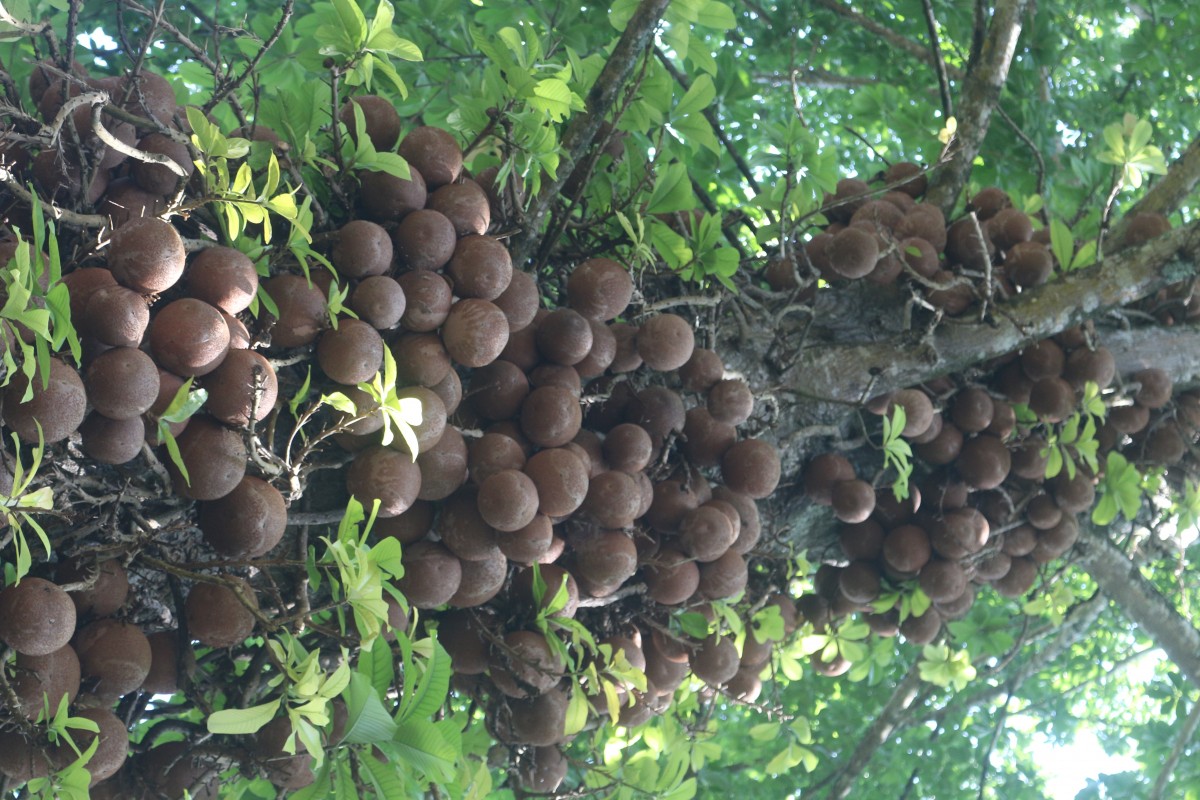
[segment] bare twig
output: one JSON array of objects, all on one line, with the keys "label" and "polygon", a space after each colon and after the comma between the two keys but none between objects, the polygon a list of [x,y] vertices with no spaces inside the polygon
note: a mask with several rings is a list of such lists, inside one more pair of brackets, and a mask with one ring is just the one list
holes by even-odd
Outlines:
[{"label": "bare twig", "polygon": [[1161,768],[1147,800],[1161,800],[1164,796],[1167,785],[1174,770],[1187,747],[1190,743],[1200,722],[1200,702],[1193,702],[1192,708],[1179,732],[1171,751]]},{"label": "bare twig", "polygon": [[938,24],[933,11],[931,0],[922,0],[924,14],[930,37],[930,48],[932,55],[931,59],[937,75],[943,110],[944,118],[948,119],[954,116],[952,100],[945,62],[941,55],[940,39],[938,32]]},{"label": "bare twig", "polygon": [[538,249],[541,229],[552,203],[559,195],[564,184],[575,170],[583,154],[596,135],[607,112],[612,106],[658,26],[669,0],[642,0],[585,100],[586,111],[573,118],[561,140],[563,155],[555,179],[544,182],[541,192],[532,205],[526,227],[514,240],[511,253],[514,266],[523,266]]}]

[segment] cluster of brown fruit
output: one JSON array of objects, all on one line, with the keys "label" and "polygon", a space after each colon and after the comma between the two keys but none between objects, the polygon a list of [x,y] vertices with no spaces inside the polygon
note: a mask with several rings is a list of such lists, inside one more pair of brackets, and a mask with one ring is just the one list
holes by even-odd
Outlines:
[{"label": "cluster of brown fruit", "polygon": [[883,286],[904,278],[934,308],[952,316],[964,313],[976,300],[989,277],[1001,297],[1013,296],[1019,289],[1043,284],[1052,276],[1054,262],[1046,229],[1036,230],[1030,216],[1014,206],[1007,194],[995,187],[983,189],[971,198],[965,215],[948,225],[940,208],[920,201],[928,182],[919,165],[899,161],[880,174],[879,179],[887,190],[876,188],[864,180],[849,178],[839,181],[835,194],[826,196],[823,211],[830,224],[799,247],[795,257],[770,260],[763,276],[773,290],[784,291],[812,285],[806,278],[811,267],[813,276],[832,282],[863,279]]},{"label": "cluster of brown fruit", "polygon": [[[1033,588],[1040,566],[1067,554],[1079,536],[1078,514],[1092,510],[1109,452],[1121,452],[1132,464],[1175,468],[1179,474],[1194,474],[1197,437],[1200,433],[1200,400],[1194,391],[1172,398],[1171,378],[1161,369],[1147,368],[1128,376],[1125,385],[1110,389],[1118,377],[1113,355],[1097,343],[1091,326],[1073,328],[990,362],[985,382],[960,385],[949,377],[873,399],[867,408],[890,417],[898,405],[904,412],[903,437],[911,444],[915,468],[908,498],[897,501],[891,488],[857,478],[852,462],[836,451],[816,456],[805,469],[804,488],[814,502],[831,506],[841,525],[839,537],[845,560],[821,565],[814,579],[814,593],[798,599],[802,617],[820,630],[847,614],[860,613],[876,634],[927,644],[939,634],[943,620],[963,617],[974,602],[977,586],[989,584],[1006,597],[1020,597]],[[901,599],[891,591],[918,586],[933,603],[927,612],[900,617]],[[851,666],[842,657],[827,662],[814,655],[813,665],[824,674],[840,674]],[[877,603],[883,595],[897,596],[896,606],[882,610]],[[1064,425],[1076,415],[1071,433],[1063,437]]]},{"label": "cluster of brown fruit", "polygon": [[[343,472],[346,494],[380,507],[374,535],[400,539],[406,573],[398,585],[451,652],[462,689],[485,699],[495,736],[516,748],[519,776],[528,789],[556,787],[567,765],[560,752],[569,685],[586,664],[567,665],[535,627],[534,564],[551,598],[565,585],[569,601],[556,615],[574,617],[649,678],[645,693],[624,684],[621,723],[635,726],[663,708],[672,691],[691,673],[735,696],[753,697],[771,644],[749,637],[740,656],[729,634],[696,639],[668,633],[671,611],[687,605],[713,617],[708,601],[740,595],[749,583],[748,556],[762,532],[755,500],[769,496],[780,479],[780,458],[772,446],[737,433],[754,408],[747,384],[727,377],[719,355],[697,347],[687,320],[667,312],[620,323],[634,291],[628,270],[606,257],[585,260],[563,281],[564,308],[544,310],[536,276],[514,268],[503,241],[487,234],[501,213],[495,169],[468,176],[458,144],[446,130],[418,126],[402,138],[397,111],[383,98],[359,95],[338,113],[350,136],[367,135],[377,151],[399,151],[412,169],[407,180],[383,172],[359,174],[358,214],[324,239],[335,276],[275,270],[261,284],[278,312],[255,320],[247,311],[260,288],[257,267],[237,249],[205,245],[188,248],[173,224],[157,217],[188,183],[165,166],[126,158],[93,136],[90,105],[70,115],[83,147],[46,150],[24,160],[43,199],[107,215],[111,228],[100,256],[62,265],[74,322],[85,346],[81,367],[52,358],[47,383],[16,378],[5,391],[5,422],[24,442],[77,440],[84,456],[105,465],[127,464],[161,440],[161,417],[189,378],[208,393],[200,413],[169,425],[187,475],[160,449],[176,496],[196,501],[195,524],[219,558],[258,559],[281,543],[288,521],[287,499],[249,459],[246,430],[280,411],[279,384],[301,383],[305,367],[275,367],[309,351],[319,367],[318,386],[346,393],[359,411],[318,417],[340,431],[332,439],[353,456]],[[59,562],[58,584],[32,576],[0,593],[0,639],[20,654],[7,671],[29,719],[36,719],[45,690],[53,713],[63,696],[101,725],[101,760],[93,762],[93,784],[117,773],[129,747],[126,727],[110,710],[123,695],[176,692],[193,646],[236,648],[254,631],[260,612],[254,584],[227,568],[193,584],[184,599],[182,627],[150,634],[120,617],[128,585],[120,560],[103,560],[95,580],[84,569],[92,554]],[[185,122],[165,81],[147,73],[134,85],[115,79],[61,78],[39,67],[30,86],[46,120],[89,86],[104,89],[129,112],[158,123],[151,132],[103,114],[106,129],[145,152],[165,154],[191,174]],[[149,749],[95,791],[97,796],[213,796],[224,760],[171,741]],[[415,459],[400,437],[384,446],[382,415],[358,385],[381,371],[385,348],[396,362],[398,396],[417,398],[422,406]],[[291,726],[280,718],[258,733],[245,756],[281,788],[296,788],[312,781],[311,759],[282,754]],[[6,732],[0,771],[19,783],[62,766],[66,752],[27,726]],[[332,281],[344,288],[347,316],[329,319]],[[790,629],[796,616],[789,598],[773,597]],[[261,125],[248,134],[257,141],[278,141]],[[17,225],[28,209],[9,208],[6,219]],[[5,153],[20,164],[24,151],[13,145]],[[48,613],[7,613],[34,604]],[[393,603],[394,622],[409,624]]]}]

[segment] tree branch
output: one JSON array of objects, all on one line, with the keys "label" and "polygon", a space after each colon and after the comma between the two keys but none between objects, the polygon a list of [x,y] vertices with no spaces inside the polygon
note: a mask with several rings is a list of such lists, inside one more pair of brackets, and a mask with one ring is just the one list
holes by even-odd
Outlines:
[{"label": "tree branch", "polygon": [[559,195],[562,187],[571,176],[584,153],[595,137],[605,116],[632,72],[637,59],[645,52],[670,0],[642,0],[585,100],[586,111],[575,116],[564,133],[561,142],[563,154],[555,179],[544,182],[540,193],[529,213],[525,229],[514,238],[511,254],[514,265],[523,266],[538,249],[541,228],[552,203]]},{"label": "tree branch", "polygon": [[878,36],[894,48],[905,52],[919,61],[932,65],[934,56],[929,49],[858,12],[836,0],[814,0],[815,5],[820,6]]},{"label": "tree branch", "polygon": [[1142,198],[1126,211],[1123,217],[1113,228],[1108,238],[1112,241],[1119,241],[1128,221],[1135,213],[1147,212],[1168,215],[1177,210],[1182,203],[1200,183],[1200,136],[1193,141],[1170,167],[1166,175],[1156,182]]},{"label": "tree branch", "polygon": [[1160,647],[1194,686],[1200,687],[1200,633],[1141,573],[1137,565],[1101,533],[1088,529],[1081,537],[1076,547],[1079,554],[1076,563],[1090,575],[1109,598]]},{"label": "tree branch", "polygon": [[944,115],[947,120],[954,115],[949,83],[945,62],[940,56],[940,43],[937,23],[932,6],[931,0],[922,0],[924,14],[930,37],[931,62],[934,66],[938,81]]},{"label": "tree branch", "polygon": [[867,766],[874,753],[887,741],[899,724],[903,716],[911,707],[916,698],[920,682],[919,662],[914,662],[908,673],[898,685],[881,712],[862,734],[853,752],[842,768],[826,796],[830,800],[842,800],[850,795],[855,783]]},{"label": "tree branch", "polygon": [[1175,768],[1184,752],[1194,735],[1200,720],[1200,702],[1195,702],[1182,728],[1168,757],[1164,762],[1151,791],[1147,800],[1161,800]]},{"label": "tree branch", "polygon": [[999,100],[1016,48],[1028,0],[998,0],[979,60],[972,66],[963,83],[957,117],[958,131],[949,162],[936,171],[931,178],[925,201],[940,207],[949,216],[966,181],[975,158],[980,150],[989,127],[991,116]]},{"label": "tree branch", "polygon": [[752,77],[753,82],[774,87],[781,87],[797,84],[820,89],[831,89],[852,88],[880,83],[879,78],[842,75],[814,67],[795,68],[789,73],[782,72],[760,73]]},{"label": "tree branch", "polygon": [[889,339],[861,344],[820,343],[809,348],[780,378],[780,382],[811,398],[840,403],[858,403],[871,396],[917,384],[1012,351],[1194,275],[1200,258],[1200,222],[1170,232],[1135,250],[1122,252],[1097,264],[1021,294],[998,307],[999,317],[992,323],[942,324],[917,347],[907,331]]}]

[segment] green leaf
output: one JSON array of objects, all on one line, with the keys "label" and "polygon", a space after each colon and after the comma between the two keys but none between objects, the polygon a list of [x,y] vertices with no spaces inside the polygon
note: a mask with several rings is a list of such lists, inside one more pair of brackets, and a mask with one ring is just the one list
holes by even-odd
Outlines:
[{"label": "green leaf", "polygon": [[529,99],[529,105],[544,112],[557,124],[570,115],[573,95],[567,84],[561,80],[552,78],[539,81],[534,85],[533,94]]},{"label": "green leaf", "polygon": [[659,174],[647,205],[646,212],[653,214],[689,210],[695,207],[695,199],[689,178],[686,166],[678,161],[666,166]]},{"label": "green leaf", "polygon": [[448,742],[437,724],[421,719],[414,718],[398,726],[393,741],[399,756],[406,762],[416,767],[432,780],[442,782],[447,782],[452,779],[454,767],[457,759],[457,752],[454,746]]},{"label": "green leaf", "polygon": [[336,11],[344,32],[354,49],[358,49],[364,46],[367,29],[367,22],[362,11],[354,0],[331,0]]},{"label": "green leaf", "polygon": [[700,112],[711,104],[716,94],[716,89],[711,77],[706,74],[702,74],[695,79],[690,87],[681,99],[675,108],[674,113],[676,117],[683,117],[696,112]]},{"label": "green leaf", "polygon": [[244,709],[226,709],[214,712],[209,717],[207,721],[207,728],[210,733],[218,734],[242,735],[255,733],[263,727],[274,718],[279,708],[279,700],[277,699],[263,704]]},{"label": "green leaf", "polygon": [[[352,744],[376,744],[389,741],[395,736],[397,725],[384,706],[380,696],[365,676],[360,673],[353,673],[344,694],[348,715],[345,733],[342,741]],[[380,639],[376,639],[374,649],[388,651]]]},{"label": "green leaf", "polygon": [[411,694],[406,689],[406,699],[409,703],[398,719],[401,721],[428,718],[444,704],[448,693],[450,679],[452,674],[450,657],[444,648],[434,640],[429,659],[424,664],[424,674],[412,687]]},{"label": "green leaf", "polygon": [[733,11],[728,5],[717,0],[707,0],[698,12],[696,20],[697,25],[718,30],[727,30],[736,27],[737,21]]},{"label": "green leaf", "polygon": [[1051,249],[1060,266],[1064,271],[1069,269],[1074,251],[1074,240],[1070,229],[1060,220],[1056,218],[1050,221]]}]

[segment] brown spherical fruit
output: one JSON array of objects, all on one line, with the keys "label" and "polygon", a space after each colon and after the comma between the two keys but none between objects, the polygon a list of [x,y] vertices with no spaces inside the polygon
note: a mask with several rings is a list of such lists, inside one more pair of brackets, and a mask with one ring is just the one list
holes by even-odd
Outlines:
[{"label": "brown spherical fruit", "polygon": [[507,289],[513,274],[513,266],[508,250],[497,238],[471,233],[458,240],[452,256],[446,266],[446,271],[458,296],[493,301]]},{"label": "brown spherical fruit", "polygon": [[315,781],[316,777],[313,767],[313,756],[297,745],[296,754],[288,754],[284,748],[292,733],[292,724],[289,717],[276,717],[254,734],[254,752],[265,771],[267,779],[275,786],[285,790],[298,790],[310,785]]},{"label": "brown spherical fruit", "polygon": [[858,479],[840,481],[832,487],[831,499],[835,514],[840,521],[848,523],[857,523],[866,520],[875,508],[875,489],[868,483]]},{"label": "brown spherical fruit", "polygon": [[511,532],[523,528],[531,522],[538,510],[539,500],[536,486],[530,477],[516,469],[508,469],[494,473],[481,483],[477,499],[479,513],[487,524],[499,531]]},{"label": "brown spherical fruit", "polygon": [[1137,372],[1132,376],[1132,380],[1140,384],[1134,398],[1137,404],[1145,408],[1156,409],[1164,407],[1170,400],[1173,387],[1173,380],[1167,372],[1159,368],[1149,368]]},{"label": "brown spherical fruit", "polygon": [[532,275],[521,270],[513,270],[508,286],[492,302],[505,313],[509,323],[510,331],[518,331],[528,326],[534,320],[540,303],[540,297],[536,280]]},{"label": "brown spherical fruit", "polygon": [[346,472],[346,489],[368,509],[376,499],[380,501],[378,517],[394,517],[408,509],[417,498],[420,487],[420,471],[411,456],[383,446],[373,446],[359,452]]},{"label": "brown spherical fruit", "polygon": [[685,455],[694,465],[702,467],[713,467],[719,465],[724,454],[737,440],[737,433],[734,426],[714,420],[707,408],[698,406],[687,411],[683,433],[683,446]]},{"label": "brown spherical fruit", "polygon": [[918,579],[920,587],[930,599],[936,602],[949,602],[959,597],[966,590],[968,579],[966,574],[957,562],[939,559],[933,559],[920,569]]},{"label": "brown spherical fruit", "polygon": [[79,616],[93,615],[98,616],[108,616],[119,610],[124,604],[128,595],[129,585],[127,573],[119,561],[112,558],[96,564],[95,559],[84,556],[74,556],[59,563],[55,578],[62,584],[73,583],[90,584],[71,593]]},{"label": "brown spherical fruit", "polygon": [[692,355],[683,366],[679,368],[678,373],[684,388],[690,391],[701,392],[706,391],[721,379],[724,373],[724,365],[720,357],[715,351],[705,348],[694,348]]},{"label": "brown spherical fruit", "polygon": [[[47,444],[63,440],[79,427],[84,418],[87,402],[87,395],[84,383],[75,369],[57,358],[50,358],[47,382],[44,386],[41,369],[36,370],[32,384],[22,371],[14,375],[3,396],[4,422],[25,444],[37,444],[40,438]],[[29,401],[21,402],[27,389],[32,391]]]},{"label": "brown spherical fruit", "polygon": [[113,420],[122,420],[136,418],[148,410],[157,398],[159,387],[158,369],[148,355],[138,349],[121,347],[106,351],[94,358],[86,373],[84,382],[89,400],[96,411]]},{"label": "brown spherical fruit", "polygon": [[814,502],[823,505],[830,505],[832,501],[832,489],[838,482],[855,479],[854,468],[846,458],[838,453],[830,452],[817,455],[805,469],[803,479],[805,492]]},{"label": "brown spherical fruit", "polygon": [[90,294],[81,316],[82,330],[101,343],[112,347],[137,347],[141,342],[150,322],[150,312],[145,299],[135,291],[114,284],[99,287]]},{"label": "brown spherical fruit", "polygon": [[1063,370],[1063,378],[1077,390],[1082,390],[1088,381],[1095,383],[1102,389],[1110,385],[1115,377],[1116,363],[1112,353],[1106,347],[1098,347],[1094,350],[1084,347],[1072,350],[1068,355]]},{"label": "brown spherical fruit", "polygon": [[91,623],[79,631],[74,646],[80,661],[83,680],[91,684],[93,693],[103,698],[114,698],[139,689],[150,669],[151,651],[147,638],[138,626],[110,618],[104,618]]},{"label": "brown spherical fruit", "polygon": [[377,330],[390,330],[398,325],[406,309],[407,303],[406,295],[397,280],[389,276],[377,275],[367,277],[358,283],[347,298],[346,306],[365,322],[369,324]]},{"label": "brown spherical fruit", "polygon": [[700,564],[700,579],[698,591],[705,599],[716,600],[731,597],[743,591],[748,583],[748,565],[742,556],[731,548],[716,560]]},{"label": "brown spherical fruit", "polygon": [[256,351],[248,350],[230,350],[217,369],[205,377],[203,384],[209,395],[203,409],[227,425],[244,426],[250,423],[251,417],[256,421],[264,420],[274,408],[278,395],[278,380],[274,368],[266,358]]},{"label": "brown spherical fruit", "polygon": [[409,213],[391,233],[396,263],[413,270],[439,270],[449,262],[455,251],[457,236],[452,222],[442,214],[428,208]]},{"label": "brown spherical fruit", "polygon": [[321,334],[317,346],[317,359],[321,368],[329,378],[340,384],[352,386],[369,381],[382,367],[384,343],[378,332],[370,325],[360,320],[350,318],[340,320],[338,326]]},{"label": "brown spherical fruit", "polygon": [[592,258],[581,263],[572,273],[568,280],[567,293],[569,305],[585,317],[602,321],[609,321],[620,315],[628,305],[632,296],[633,284],[628,271],[621,264],[606,258]]},{"label": "brown spherical fruit", "polygon": [[770,495],[778,485],[781,475],[781,464],[778,451],[771,445],[759,439],[746,439],[732,445],[725,453],[721,461],[721,474],[726,485],[731,489],[755,499],[761,499]]},{"label": "brown spherical fruit", "polygon": [[988,434],[982,434],[968,440],[964,443],[956,461],[957,470],[967,484],[976,489],[993,489],[1003,483],[1011,468],[1011,455],[1005,445],[998,438]]},{"label": "brown spherical fruit", "polygon": [[1004,273],[1015,285],[1028,288],[1045,283],[1053,273],[1053,259],[1048,246],[1038,242],[1029,241],[1016,244],[1005,254]]},{"label": "brown spherical fruit", "polygon": [[184,297],[169,304],[158,311],[150,325],[148,338],[155,361],[166,370],[182,376],[196,376],[208,374],[218,367],[229,349],[230,331],[220,312],[214,307],[202,301]]},{"label": "brown spherical fruit", "polygon": [[560,386],[545,386],[532,390],[521,406],[521,431],[537,446],[547,448],[562,446],[571,441],[579,431],[582,423],[582,413],[578,399],[570,390]]},{"label": "brown spherical fruit", "polygon": [[605,528],[625,528],[632,525],[639,509],[641,501],[641,493],[637,482],[626,473],[611,470],[601,472],[591,478],[585,500],[582,506],[584,511]]},{"label": "brown spherical fruit", "polygon": [[184,272],[186,253],[180,235],[170,223],[152,216],[129,220],[115,230],[109,242],[107,254],[108,266],[118,283],[143,294],[156,294],[167,290],[177,282]]},{"label": "brown spherical fruit", "polygon": [[740,661],[732,638],[711,634],[693,654],[690,662],[693,673],[700,679],[713,686],[719,686],[733,678],[737,671]]},{"label": "brown spherical fruit", "polygon": [[384,274],[391,267],[393,255],[393,243],[386,230],[376,223],[364,220],[352,220],[341,227],[336,234],[335,244],[330,254],[330,260],[340,275],[349,278],[362,278]]},{"label": "brown spherical fruit", "polygon": [[441,500],[449,496],[466,482],[468,450],[463,436],[456,428],[447,426],[439,440],[434,444],[421,450],[416,462],[421,473],[421,489],[417,496],[421,500]]},{"label": "brown spherical fruit", "polygon": [[848,279],[862,278],[868,275],[875,267],[880,255],[876,235],[865,228],[855,227],[848,227],[834,235],[827,252],[831,270],[838,276]]},{"label": "brown spherical fruit", "polygon": [[410,177],[406,180],[385,172],[365,171],[357,173],[360,183],[359,204],[368,218],[381,221],[398,221],[413,212],[424,208],[427,200],[427,189],[425,181],[418,169],[409,164]]},{"label": "brown spherical fruit", "polygon": [[929,536],[922,528],[912,525],[903,525],[889,532],[883,542],[882,551],[884,559],[888,566],[902,573],[916,574],[930,561],[932,554]]},{"label": "brown spherical fruit", "polygon": [[360,136],[355,109],[355,105],[362,113],[365,131],[375,150],[381,152],[391,151],[396,145],[399,138],[401,123],[399,115],[390,101],[385,98],[375,95],[366,94],[352,97],[341,106],[338,113],[338,120],[346,126],[352,138],[357,142]]},{"label": "brown spherical fruit", "polygon": [[991,581],[994,587],[1003,597],[1018,598],[1024,595],[1032,588],[1037,576],[1037,563],[1030,558],[1024,556],[1013,558],[1008,572],[1003,577]]},{"label": "brown spherical fruit", "polygon": [[589,353],[593,344],[593,332],[588,320],[577,312],[569,308],[553,310],[538,322],[535,338],[538,350],[542,357],[555,364],[571,366],[580,363]]},{"label": "brown spherical fruit", "polygon": [[1035,381],[1030,392],[1028,407],[1042,420],[1053,423],[1062,421],[1071,415],[1077,403],[1075,391],[1067,381],[1058,377],[1046,377]]},{"label": "brown spherical fruit", "polygon": [[[189,634],[203,645],[218,648],[232,647],[244,641],[253,631],[255,624],[255,616],[232,587],[224,584],[198,583],[189,592],[185,605],[185,611]],[[257,603],[253,589],[243,579],[233,579],[239,582],[242,597],[257,608]]]},{"label": "brown spherical fruit", "polygon": [[100,742],[87,764],[87,769],[93,785],[114,775],[125,762],[129,746],[129,735],[124,723],[110,710],[103,708],[86,708],[78,711],[75,715],[95,723],[100,730],[96,733],[85,731],[76,734],[76,742],[82,752],[91,747],[94,738]]},{"label": "brown spherical fruit", "polygon": [[215,500],[231,492],[241,481],[245,474],[247,457],[242,437],[238,433],[223,426],[210,417],[201,415],[190,418],[187,428],[176,437],[181,458],[189,474],[186,479],[172,460],[166,466],[177,494],[195,500]]},{"label": "brown spherical fruit", "polygon": [[587,466],[572,452],[560,447],[543,450],[530,457],[524,468],[525,473],[532,479],[538,490],[540,512],[550,517],[564,517],[574,512],[586,499],[589,482]]},{"label": "brown spherical fruit", "polygon": [[403,554],[405,573],[396,583],[412,606],[425,609],[433,608],[447,603],[459,589],[462,579],[462,567],[458,557],[440,543],[419,541],[406,548]]},{"label": "brown spherical fruit", "polygon": [[1029,241],[1033,233],[1033,226],[1029,215],[1020,209],[1012,208],[1007,208],[999,211],[987,221],[985,229],[997,249],[1004,251],[1008,250],[1018,244]]},{"label": "brown spherical fruit", "polygon": [[198,525],[206,540],[220,555],[230,558],[253,558],[266,554],[278,544],[284,534],[287,520],[287,511],[283,495],[270,484],[254,476],[246,476],[230,493],[217,500],[199,504]]},{"label": "brown spherical fruit", "polygon": [[62,698],[66,697],[69,703],[74,701],[80,689],[81,670],[79,660],[73,648],[68,645],[47,654],[38,656],[17,655],[9,682],[20,704],[21,713],[31,720],[36,719],[47,704],[52,714],[56,711]]},{"label": "brown spherical fruit", "polygon": [[237,314],[249,307],[257,291],[259,280],[254,264],[247,256],[235,249],[227,247],[213,247],[203,249],[195,255],[186,271],[186,281],[190,295],[230,314]]},{"label": "brown spherical fruit", "polygon": [[694,348],[694,336],[690,325],[681,317],[671,314],[658,314],[645,321],[637,332],[637,351],[644,363],[652,369],[660,371],[671,371],[683,366],[691,356]]},{"label": "brown spherical fruit", "polygon": [[69,595],[54,583],[40,578],[27,577],[20,582],[0,590],[0,640],[17,652],[29,656],[45,656],[65,646],[73,634],[76,622],[76,608]]},{"label": "brown spherical fruit", "polygon": [[443,186],[435,190],[429,197],[428,207],[445,215],[453,223],[458,236],[465,237],[485,234],[491,222],[491,211],[487,196],[479,184],[472,180],[463,180],[456,183]]},{"label": "brown spherical fruit", "polygon": [[713,418],[720,422],[736,426],[748,419],[753,409],[754,403],[753,395],[748,385],[742,380],[720,380],[709,389],[707,399],[707,407]]},{"label": "brown spherical fruit", "polygon": [[478,560],[460,560],[462,575],[458,590],[449,599],[449,604],[456,608],[467,608],[480,606],[492,600],[502,589],[506,579],[508,563],[504,554],[497,550],[489,558]]},{"label": "brown spherical fruit", "polygon": [[399,154],[407,161],[418,169],[431,189],[452,183],[458,178],[463,166],[463,155],[460,147],[451,134],[444,130],[430,126],[423,126],[410,131],[399,145]]},{"label": "brown spherical fruit", "polygon": [[648,595],[657,602],[664,605],[677,605],[684,602],[694,594],[699,586],[700,574],[698,564],[676,549],[664,548],[646,566],[644,572]]},{"label": "brown spherical fruit", "polygon": [[480,367],[489,364],[500,355],[508,341],[509,332],[507,319],[502,311],[492,303],[485,300],[469,298],[458,301],[452,306],[442,329],[442,337],[448,353],[455,362],[468,367]]},{"label": "brown spherical fruit", "polygon": [[988,428],[992,421],[995,408],[993,400],[986,390],[979,387],[968,387],[957,394],[954,398],[951,410],[951,418],[959,429],[965,433],[978,433]]}]

